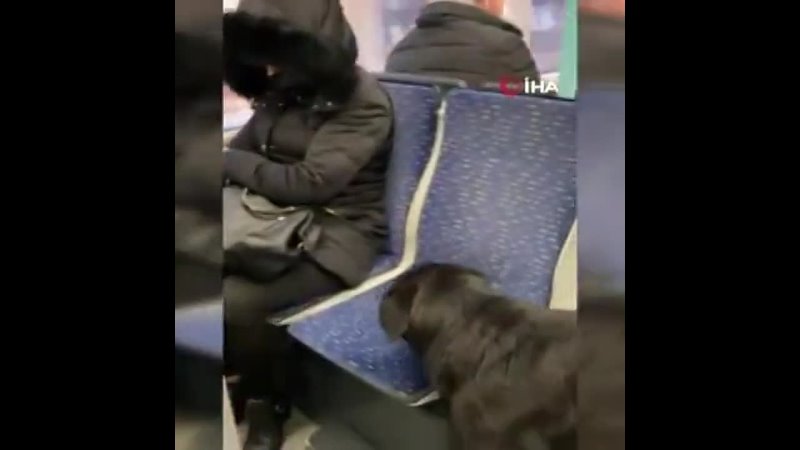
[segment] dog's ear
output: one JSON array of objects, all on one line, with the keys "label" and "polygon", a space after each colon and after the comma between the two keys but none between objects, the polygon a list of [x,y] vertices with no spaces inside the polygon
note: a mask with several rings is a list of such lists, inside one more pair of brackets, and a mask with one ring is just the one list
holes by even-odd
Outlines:
[{"label": "dog's ear", "polygon": [[379,315],[380,322],[384,330],[391,340],[399,339],[407,330],[409,326],[412,307],[414,299],[417,295],[418,287],[417,283],[399,283],[393,287],[382,301],[380,306]]}]

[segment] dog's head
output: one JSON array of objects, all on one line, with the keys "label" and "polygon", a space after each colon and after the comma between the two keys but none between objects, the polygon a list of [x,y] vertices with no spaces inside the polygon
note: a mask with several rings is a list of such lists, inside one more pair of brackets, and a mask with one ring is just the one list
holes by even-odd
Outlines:
[{"label": "dog's head", "polygon": [[379,314],[381,324],[389,337],[395,339],[402,336],[413,346],[422,347],[432,339],[437,331],[445,328],[448,322],[454,319],[457,312],[469,304],[469,299],[479,292],[491,292],[490,284],[481,273],[465,267],[449,264],[427,264],[408,272],[399,278],[388,292],[381,304]]}]

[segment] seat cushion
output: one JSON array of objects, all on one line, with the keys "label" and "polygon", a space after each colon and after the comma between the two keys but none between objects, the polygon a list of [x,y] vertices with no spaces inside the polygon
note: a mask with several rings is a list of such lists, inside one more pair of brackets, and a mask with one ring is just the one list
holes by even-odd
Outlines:
[{"label": "seat cushion", "polygon": [[371,385],[402,400],[411,402],[428,391],[429,387],[423,373],[421,363],[408,346],[402,341],[390,342],[378,323],[378,308],[380,299],[384,296],[390,284],[386,283],[337,306],[308,319],[291,325],[290,332],[297,339],[327,359]]}]

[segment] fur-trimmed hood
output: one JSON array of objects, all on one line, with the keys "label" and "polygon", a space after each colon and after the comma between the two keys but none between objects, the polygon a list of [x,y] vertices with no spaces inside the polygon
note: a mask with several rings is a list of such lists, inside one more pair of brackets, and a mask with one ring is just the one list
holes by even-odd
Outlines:
[{"label": "fur-trimmed hood", "polygon": [[[247,98],[254,99],[268,92],[290,87],[300,87],[313,90],[316,95],[337,103],[344,102],[353,91],[357,83],[357,47],[355,37],[344,16],[339,0],[241,0],[236,11],[224,14],[225,80],[232,90]],[[279,76],[267,77],[266,65],[273,65],[281,69]]]}]

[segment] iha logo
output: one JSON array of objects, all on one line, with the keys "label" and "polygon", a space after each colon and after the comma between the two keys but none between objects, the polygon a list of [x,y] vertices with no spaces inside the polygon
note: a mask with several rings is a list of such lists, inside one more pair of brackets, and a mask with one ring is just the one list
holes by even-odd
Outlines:
[{"label": "iha logo", "polygon": [[499,89],[505,96],[515,96],[523,93],[528,95],[537,94],[558,94],[558,87],[556,83],[552,81],[543,80],[537,81],[525,76],[524,80],[517,77],[505,76],[499,80]]}]

